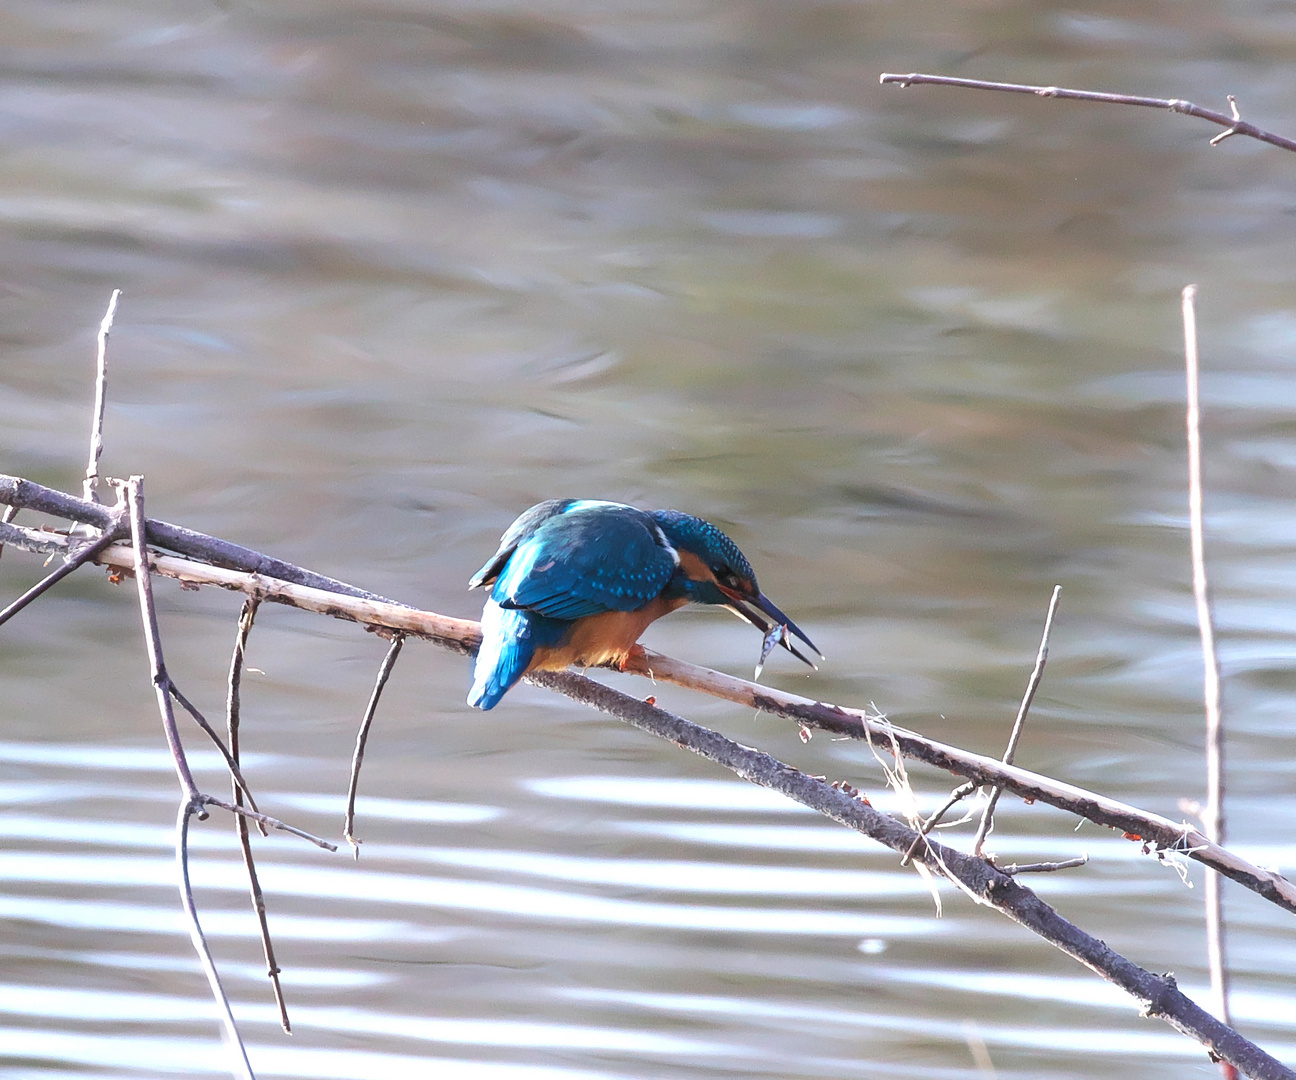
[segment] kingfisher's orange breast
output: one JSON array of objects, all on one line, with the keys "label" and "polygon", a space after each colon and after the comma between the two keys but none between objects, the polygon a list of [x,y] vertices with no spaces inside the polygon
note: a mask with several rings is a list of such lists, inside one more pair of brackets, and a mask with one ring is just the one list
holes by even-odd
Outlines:
[{"label": "kingfisher's orange breast", "polygon": [[665,600],[658,597],[643,608],[633,611],[611,611],[575,620],[565,642],[553,648],[538,648],[527,670],[563,670],[574,664],[587,667],[610,663],[622,663],[643,632],[652,622],[686,603],[685,599]]}]

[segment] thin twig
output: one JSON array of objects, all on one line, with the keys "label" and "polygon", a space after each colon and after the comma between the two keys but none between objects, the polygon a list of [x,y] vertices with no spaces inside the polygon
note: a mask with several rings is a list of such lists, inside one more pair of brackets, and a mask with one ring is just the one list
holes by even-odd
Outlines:
[{"label": "thin twig", "polygon": [[283,831],[308,841],[318,847],[333,852],[338,851],[338,845],[297,827],[265,814],[254,811],[248,808],[205,793],[200,793],[197,797],[203,804],[217,807],[262,824],[273,830]]},{"label": "thin twig", "polygon": [[[241,851],[248,876],[251,901],[258,923],[268,976],[279,1012],[282,1030],[291,1035],[291,1026],[279,976],[281,971],[277,963],[268,924],[267,909],[255,865],[246,817],[237,813],[234,818]],[[247,640],[260,602],[255,596],[245,600],[240,614],[228,681],[227,708],[227,726],[231,756],[237,764],[239,760],[240,689]],[[242,806],[246,787],[238,777],[231,777],[232,795],[236,805]],[[257,821],[258,829],[264,837],[267,833],[267,826]]]},{"label": "thin twig", "polygon": [[903,88],[915,85],[938,85],[1032,95],[1039,97],[1086,101],[1162,109],[1203,119],[1228,129],[1224,134],[1211,140],[1211,145],[1217,145],[1223,138],[1235,134],[1245,135],[1284,149],[1296,151],[1296,141],[1267,131],[1241,119],[1233,96],[1228,97],[1231,114],[1210,110],[1181,99],[1166,99],[1063,88],[1054,86],[1018,84],[920,73],[901,74],[883,73],[880,77],[881,84],[895,84]]},{"label": "thin twig", "polygon": [[256,812],[257,805],[243,776],[238,762],[219,735],[203,715],[183,694],[168,674],[166,678],[167,687],[174,698],[208,736],[223,757],[236,791],[241,790],[246,796],[250,807]]},{"label": "thin twig", "polygon": [[358,860],[360,840],[355,837],[353,830],[359,775],[364,756],[368,736],[380,697],[404,644],[405,634],[399,631],[395,635],[380,667],[372,693],[358,731],[352,760],[344,825],[344,837],[351,846],[354,858]]},{"label": "thin twig", "polygon": [[87,562],[95,561],[105,549],[120,539],[126,527],[124,516],[116,526],[95,540],[85,542],[56,569],[0,611],[0,625],[4,624],[52,587]]},{"label": "thin twig", "polygon": [[235,1056],[239,1072],[248,1080],[256,1080],[249,1059],[211,953],[200,923],[189,874],[188,861],[188,831],[190,815],[203,813],[200,801],[182,797],[178,811],[176,852],[181,900],[188,922],[191,939],[221,1014],[222,1022]]},{"label": "thin twig", "polygon": [[943,805],[923,822],[917,831],[917,835],[912,846],[902,857],[901,865],[906,866],[913,857],[919,845],[928,834],[940,823],[944,816],[953,806],[976,790],[978,785],[972,782],[966,782],[955,789]]},{"label": "thin twig", "polygon": [[1075,858],[1054,862],[1044,862],[1028,864],[1010,864],[1006,866],[994,865],[1004,873],[1011,876],[1017,874],[1054,872],[1086,865],[1090,857],[1086,854]]},{"label": "thin twig", "polygon": [[101,323],[97,338],[97,368],[95,401],[91,432],[89,458],[84,483],[84,497],[91,502],[98,503],[97,483],[99,479],[98,464],[103,451],[103,429],[106,395],[106,361],[108,340],[112,327],[121,290],[116,288],[111,295],[106,313]]},{"label": "thin twig", "polygon": [[[1043,670],[1047,661],[1049,641],[1054,617],[1060,597],[1061,585],[1055,585],[1050,602],[1035,665],[1019,708],[1005,753],[1002,759],[1005,765],[1011,765],[1023,730],[1025,721],[1042,677]],[[995,785],[991,791],[976,834],[972,850],[974,854],[981,855],[985,840],[992,828],[994,811],[1003,790],[1002,786]]]},{"label": "thin twig", "polygon": [[[1204,694],[1206,723],[1207,801],[1202,815],[1204,831],[1213,842],[1223,844],[1225,836],[1224,800],[1224,741],[1221,705],[1221,681],[1204,553],[1203,500],[1200,423],[1199,361],[1195,309],[1196,285],[1184,287],[1182,296],[1187,388],[1187,409],[1186,418],[1189,470],[1190,541],[1194,596],[1204,662]],[[1228,984],[1220,879],[1208,869],[1205,892],[1208,956],[1214,1007],[1219,1018],[1229,1023]]]}]

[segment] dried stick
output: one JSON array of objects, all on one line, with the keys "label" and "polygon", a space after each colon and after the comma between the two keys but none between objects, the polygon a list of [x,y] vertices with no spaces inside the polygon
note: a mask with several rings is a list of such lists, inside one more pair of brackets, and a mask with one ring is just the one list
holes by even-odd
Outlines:
[{"label": "dried stick", "polygon": [[396,632],[378,672],[374,688],[358,731],[352,760],[344,824],[344,837],[351,846],[354,859],[358,860],[360,841],[354,835],[354,821],[359,775],[364,756],[368,736],[380,697],[403,647],[405,636],[404,632]]},{"label": "dried stick", "polygon": [[[246,817],[235,814],[235,825],[248,878],[252,906],[257,917],[268,976],[279,1012],[281,1026],[285,1033],[291,1034],[291,1026],[279,977],[281,970],[277,963],[269,930],[266,905],[256,870]],[[239,756],[240,686],[247,641],[259,603],[256,597],[245,599],[240,615],[228,680],[227,707],[227,725],[231,757],[237,764]],[[232,777],[232,795],[236,804],[241,806],[247,789],[240,779]],[[258,828],[264,837],[267,833],[266,826],[258,821]]]},{"label": "dried stick", "polygon": [[[1189,469],[1190,538],[1194,596],[1204,661],[1204,694],[1206,723],[1207,801],[1202,815],[1205,834],[1215,843],[1223,844],[1225,839],[1223,755],[1224,751],[1220,667],[1215,645],[1214,627],[1204,555],[1203,500],[1200,423],[1199,364],[1195,309],[1196,285],[1188,285],[1182,293],[1187,389],[1186,419]],[[1208,870],[1205,885],[1208,956],[1213,1004],[1217,1016],[1226,1023],[1230,1022],[1228,999],[1229,981],[1226,959],[1220,878]]]},{"label": "dried stick", "polygon": [[60,566],[0,611],[0,625],[4,624],[52,587],[87,562],[96,561],[103,551],[121,538],[126,527],[125,517],[121,517],[114,526],[97,539],[86,542],[75,550]]},{"label": "dried stick", "polygon": [[238,1067],[247,1080],[255,1080],[248,1057],[199,921],[188,870],[188,828],[191,814],[205,815],[202,798],[195,783],[182,746],[170,697],[152,591],[145,540],[143,505],[143,476],[133,475],[128,482],[127,498],[135,563],[135,573],[145,639],[153,682],[168,744],[171,750],[182,792],[178,811],[176,853],[181,901],[187,917],[191,939],[208,980],[211,991],[220,1011],[227,1036],[234,1050]]},{"label": "dried stick", "polygon": [[1052,86],[1018,84],[918,73],[901,74],[883,73],[880,77],[880,84],[896,84],[903,88],[915,85],[936,85],[1034,95],[1040,97],[1086,101],[1162,109],[1203,119],[1228,129],[1210,140],[1210,145],[1215,146],[1234,134],[1245,135],[1287,150],[1296,151],[1296,141],[1267,131],[1241,119],[1234,96],[1229,95],[1230,115],[1204,108],[1182,99],[1166,99],[1063,88]]},{"label": "dried stick", "polygon": [[[1212,1054],[1235,1065],[1248,1076],[1271,1080],[1296,1080],[1295,1073],[1182,994],[1171,976],[1153,975],[1061,917],[1036,894],[986,861],[930,841],[921,857],[934,872],[950,877],[966,892],[1029,929],[1142,1002],[1145,1015],[1160,1017],[1175,1029],[1200,1041]],[[571,673],[533,673],[528,680],[577,700],[721,765],[746,780],[777,791],[900,853],[908,849],[916,836],[913,829],[826,782],[639,699]]]},{"label": "dried stick", "polygon": [[[1023,730],[1025,721],[1042,677],[1043,670],[1047,661],[1049,641],[1054,617],[1060,597],[1061,585],[1055,585],[1050,602],[1035,664],[1017,714],[1007,747],[1002,759],[1005,765],[1011,765]],[[992,828],[994,810],[1003,791],[1003,786],[995,785],[992,789],[977,830],[972,850],[975,855],[982,855],[984,843]]]},{"label": "dried stick", "polygon": [[[849,738],[894,738],[902,754],[973,781],[976,787],[996,783],[1027,801],[1041,802],[1119,831],[1163,850],[1173,850],[1215,869],[1272,902],[1296,914],[1296,885],[1276,872],[1264,869],[1211,841],[1197,829],[1093,792],[916,734],[865,712],[792,695],[646,650],[643,657],[627,664],[626,672],[691,689]],[[154,572],[189,584],[217,586],[372,627],[404,631],[461,654],[473,654],[481,641],[478,623],[400,605],[342,595],[166,555],[149,558]],[[20,526],[0,524],[0,540],[32,551],[66,551],[67,539]],[[131,550],[111,546],[99,559],[100,564],[131,570]],[[4,478],[0,478],[0,503],[6,494]]]},{"label": "dried stick", "polygon": [[106,364],[107,344],[113,323],[121,289],[115,289],[111,295],[106,313],[101,323],[97,338],[97,366],[95,402],[91,433],[89,457],[84,483],[84,498],[98,504],[97,483],[99,479],[98,464],[103,451],[103,429],[106,393]]}]

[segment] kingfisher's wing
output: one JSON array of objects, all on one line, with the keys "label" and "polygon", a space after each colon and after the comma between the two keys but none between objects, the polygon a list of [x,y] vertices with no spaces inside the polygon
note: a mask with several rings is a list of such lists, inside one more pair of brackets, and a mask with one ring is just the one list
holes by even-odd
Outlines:
[{"label": "kingfisher's wing", "polygon": [[502,608],[530,610],[550,618],[572,620],[604,612],[637,610],[661,593],[677,566],[677,556],[656,524],[648,515],[634,508],[614,503],[576,502],[544,518],[529,535],[519,540],[495,581],[492,597]]},{"label": "kingfisher's wing", "polygon": [[469,581],[469,589],[493,584],[523,539],[533,533],[547,519],[562,512],[576,501],[568,500],[548,500],[537,504],[521,514],[508,528],[502,536],[498,550]]}]

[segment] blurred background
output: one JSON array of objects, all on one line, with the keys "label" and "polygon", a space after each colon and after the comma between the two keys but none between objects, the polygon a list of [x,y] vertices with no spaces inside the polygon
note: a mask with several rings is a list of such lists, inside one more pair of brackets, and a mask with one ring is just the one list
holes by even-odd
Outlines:
[{"label": "blurred background", "polygon": [[[1296,156],[1166,113],[946,89],[879,87],[879,72],[917,70],[1190,99],[1293,135],[1296,20],[1283,4],[995,2],[276,0],[0,1],[0,471],[79,491],[93,394],[94,334],[113,288],[124,290],[111,345],[104,471],[146,474],[149,511],[425,608],[475,618],[466,583],[516,513],[543,497],[587,496],[693,511],[733,534],[768,592],[829,654],[819,674],[775,657],[765,679],[797,693],[876,708],[932,737],[998,755],[1032,664],[1052,585],[1064,586],[1051,656],[1018,763],[1179,819],[1203,793],[1201,662],[1190,592],[1179,289],[1201,285],[1207,542],[1225,670],[1231,843],[1257,863],[1296,872],[1296,567]],[[385,695],[361,783],[359,864],[284,838],[260,842],[263,880],[296,1034],[279,1033],[227,819],[195,827],[198,902],[260,1077],[510,1080],[753,1077],[1213,1077],[1203,1052],[1029,933],[947,889],[940,919],[924,884],[889,852],[613,720],[525,686],[487,716],[466,709],[467,662],[411,642]],[[224,1076],[229,1061],[178,911],[171,850],[176,787],[157,722],[132,592],[84,570],[0,632],[0,1061],[10,1078]],[[247,772],[267,811],[337,837],[354,734],[385,646],[352,626],[271,606],[252,632],[244,710]],[[1014,860],[1091,855],[1088,867],[1031,883],[1067,917],[1205,1001],[1200,869],[1179,875],[1118,837],[1045,808],[1004,800],[990,848]],[[1277,1056],[1296,1061],[1296,951],[1290,914],[1226,886],[1236,1024]],[[896,808],[868,751],[709,699],[658,687],[664,705]],[[186,694],[218,718],[239,598],[159,585],[168,666]],[[683,612],[649,630],[649,646],[739,675],[751,672],[760,635],[719,613]],[[14,596],[43,573],[37,557],[5,551],[0,590]],[[929,811],[954,780],[918,767],[912,778]],[[194,734],[204,784],[226,783]]]}]

